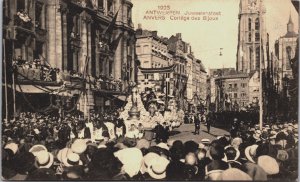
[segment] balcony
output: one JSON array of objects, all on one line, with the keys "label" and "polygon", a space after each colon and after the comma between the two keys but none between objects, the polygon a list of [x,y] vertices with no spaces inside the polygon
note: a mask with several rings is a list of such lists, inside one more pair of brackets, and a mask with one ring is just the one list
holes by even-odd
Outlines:
[{"label": "balcony", "polygon": [[17,77],[17,81],[21,83],[29,83],[46,84],[46,85],[50,84],[59,84],[58,73],[58,69],[47,67],[49,66],[42,65],[40,60],[37,59],[32,62],[27,61],[25,60],[19,59],[13,62],[13,63]]},{"label": "balcony", "polygon": [[108,78],[104,76],[100,76],[100,78],[96,79],[92,77],[93,78],[89,77],[88,80],[89,80],[88,82],[91,86],[93,91],[99,92],[104,91],[121,92],[122,92],[126,91],[123,84],[122,80],[116,80],[112,78]]}]

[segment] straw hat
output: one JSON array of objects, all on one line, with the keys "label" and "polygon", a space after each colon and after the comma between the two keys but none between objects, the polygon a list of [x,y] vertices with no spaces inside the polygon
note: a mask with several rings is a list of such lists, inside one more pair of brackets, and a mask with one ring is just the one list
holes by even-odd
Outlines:
[{"label": "straw hat", "polygon": [[205,138],[206,139],[203,139],[202,138],[201,143],[205,144],[209,144],[210,142],[210,140]]},{"label": "straw hat", "polygon": [[217,180],[224,181],[222,180],[227,181],[252,181],[252,178],[246,173],[236,168],[230,168],[224,171],[218,176]]},{"label": "straw hat", "polygon": [[9,143],[3,148],[6,149],[10,149],[15,155],[17,153],[18,149],[18,144],[11,142],[13,143]]},{"label": "straw hat", "polygon": [[245,155],[248,160],[253,163],[255,163],[254,159],[253,158],[256,154],[256,150],[258,146],[258,145],[255,144],[247,147],[246,147],[245,151]]},{"label": "straw hat", "polygon": [[143,160],[143,156],[141,150],[136,148],[125,148],[114,153],[115,156],[120,160],[123,165],[123,170],[131,177],[137,175],[141,168]]},{"label": "straw hat", "polygon": [[279,166],[276,160],[273,158],[269,156],[265,155],[258,157],[258,161],[257,163],[260,167],[264,169],[264,170],[268,175],[272,175],[280,173],[279,172]]},{"label": "straw hat", "polygon": [[158,144],[157,143],[157,147],[159,147],[163,149],[165,149],[169,151],[169,148],[167,144],[166,143],[162,143],[162,142]]},{"label": "straw hat", "polygon": [[76,139],[71,146],[71,148],[74,153],[81,154],[87,149],[87,145],[85,140],[83,139]]},{"label": "straw hat", "polygon": [[63,157],[63,164],[67,167],[79,165],[83,165],[82,160],[81,162],[80,157],[77,153],[71,152],[70,151],[64,159]]},{"label": "straw hat", "polygon": [[148,167],[148,173],[152,178],[157,179],[162,179],[166,178],[166,169],[170,161],[163,157],[161,157],[157,158],[158,159],[152,161]]},{"label": "straw hat", "polygon": [[157,154],[153,152],[150,152],[146,154],[143,158],[143,162],[140,170],[142,174],[146,174],[144,173],[148,172],[148,168],[151,162],[157,160],[160,156]]},{"label": "straw hat", "polygon": [[39,145],[35,145],[30,148],[29,151],[30,152],[35,156],[40,152],[43,151],[48,151],[46,147],[43,145],[37,144]]},{"label": "straw hat", "polygon": [[36,164],[38,168],[50,168],[52,165],[54,161],[54,157],[53,154],[52,154],[45,150],[41,151],[36,153]]}]

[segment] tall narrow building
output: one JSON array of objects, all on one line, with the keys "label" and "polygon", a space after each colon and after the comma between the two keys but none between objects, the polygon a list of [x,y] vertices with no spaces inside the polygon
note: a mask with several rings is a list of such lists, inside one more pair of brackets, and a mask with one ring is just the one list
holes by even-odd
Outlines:
[{"label": "tall narrow building", "polygon": [[260,62],[260,51],[263,49],[260,49],[260,39],[263,43],[266,39],[265,20],[265,15],[266,11],[262,0],[240,0],[239,21],[239,33],[238,37],[237,58],[236,67],[238,72],[246,73],[250,73],[259,70]]}]

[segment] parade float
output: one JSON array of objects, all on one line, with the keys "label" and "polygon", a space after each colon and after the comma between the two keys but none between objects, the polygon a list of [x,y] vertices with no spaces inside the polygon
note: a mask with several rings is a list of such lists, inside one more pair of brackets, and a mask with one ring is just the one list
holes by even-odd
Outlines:
[{"label": "parade float", "polygon": [[171,104],[167,107],[169,111],[165,111],[163,116],[159,111],[157,105],[157,100],[154,99],[149,101],[150,103],[148,107],[149,108],[145,108],[141,95],[137,87],[132,88],[132,94],[127,97],[127,103],[124,108],[122,112],[120,114],[120,118],[123,118],[127,131],[133,123],[134,125],[138,126],[141,122],[145,130],[145,135],[146,139],[148,134],[151,139],[151,137],[152,129],[156,126],[157,122],[161,124],[165,122],[169,125],[173,127],[172,128],[180,126],[183,120],[183,116],[181,116],[183,111],[178,111],[175,101],[171,102],[168,102]]}]

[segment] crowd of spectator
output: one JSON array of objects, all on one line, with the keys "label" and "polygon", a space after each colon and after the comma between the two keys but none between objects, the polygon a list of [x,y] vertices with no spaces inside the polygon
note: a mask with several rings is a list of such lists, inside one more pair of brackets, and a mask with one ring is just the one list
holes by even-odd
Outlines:
[{"label": "crowd of spectator", "polygon": [[[185,142],[171,139],[167,136],[158,137],[154,135],[155,140],[144,139],[144,132],[142,123],[137,126],[131,125],[127,130],[123,120],[118,118],[118,112],[100,115],[92,114],[89,122],[83,119],[78,115],[68,116],[63,121],[58,118],[30,113],[22,113],[17,120],[3,122],[2,133],[2,178],[10,180],[240,180],[257,180],[262,181],[274,179],[285,180],[296,180],[298,176],[298,123],[289,123],[265,125],[261,130],[258,125],[250,126],[236,120],[232,127],[231,136],[219,136],[214,140],[202,139],[200,143],[190,140]],[[166,131],[168,126],[164,126],[160,127],[158,122],[154,132],[159,128]]]}]

